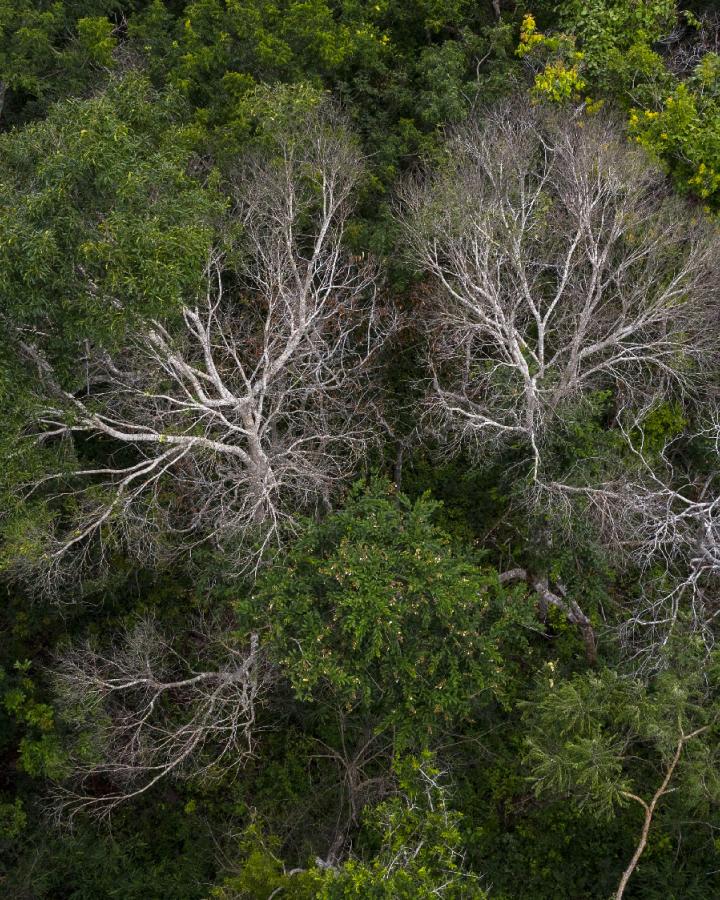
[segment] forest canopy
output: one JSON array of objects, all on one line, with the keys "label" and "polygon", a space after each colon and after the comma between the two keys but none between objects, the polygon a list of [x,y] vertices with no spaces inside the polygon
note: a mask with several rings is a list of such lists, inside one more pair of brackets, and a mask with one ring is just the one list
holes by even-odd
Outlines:
[{"label": "forest canopy", "polygon": [[0,586],[0,894],[20,900],[253,900],[701,898],[716,896],[720,863],[720,177],[720,13],[712,0],[418,0],[0,0]]}]

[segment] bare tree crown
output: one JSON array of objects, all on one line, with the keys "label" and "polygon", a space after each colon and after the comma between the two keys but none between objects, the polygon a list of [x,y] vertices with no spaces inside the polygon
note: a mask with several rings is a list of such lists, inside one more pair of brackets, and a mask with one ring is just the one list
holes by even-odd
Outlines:
[{"label": "bare tree crown", "polygon": [[531,448],[535,481],[542,471],[542,440],[550,427],[560,422],[566,405],[602,387],[615,387],[634,402],[671,384],[688,391],[707,346],[707,310],[716,295],[718,237],[698,219],[681,216],[661,173],[604,118],[562,119],[544,109],[505,105],[456,133],[449,144],[450,161],[441,173],[406,186],[401,216],[412,257],[433,281],[428,309],[430,385],[426,405],[433,421],[447,431],[452,446],[461,440],[486,446],[488,442],[524,441]]},{"label": "bare tree crown", "polygon": [[269,684],[271,671],[259,647],[257,635],[251,636],[248,648],[241,648],[207,623],[199,622],[193,633],[201,653],[217,662],[215,668],[199,670],[164,638],[153,621],[149,619],[138,622],[104,652],[88,643],[72,647],[60,654],[52,677],[66,718],[81,729],[90,725],[91,743],[71,760],[72,773],[67,785],[57,785],[55,810],[72,818],[79,811],[106,817],[119,803],[142,794],[166,778],[198,777],[216,772],[223,774],[243,765],[252,754],[255,741],[256,711]]},{"label": "bare tree crown", "polygon": [[572,481],[551,481],[539,487],[538,495],[556,517],[570,523],[577,508],[596,525],[604,548],[643,574],[643,589],[635,598],[620,629],[625,648],[638,670],[652,670],[664,666],[663,651],[678,624],[701,638],[708,650],[714,648],[720,580],[720,494],[717,481],[717,461],[720,454],[720,418],[716,412],[704,425],[686,436],[708,457],[709,473],[694,473],[674,462],[677,449],[670,440],[660,454],[651,452],[645,445],[643,415],[619,417],[615,427],[621,432],[628,455],[626,468],[611,479],[593,483],[582,477],[582,468]]},{"label": "bare tree crown", "polygon": [[[242,225],[244,240],[241,262],[233,269],[218,250],[209,254],[206,295],[182,307],[182,328],[175,329],[153,320],[118,359],[91,352],[85,362],[92,375],[85,394],[56,391],[62,404],[41,415],[40,440],[84,434],[103,439],[114,452],[106,465],[81,467],[66,475],[79,513],[72,532],[56,534],[46,558],[51,580],[70,559],[97,562],[107,551],[108,536],[124,532],[126,546],[153,549],[152,533],[174,532],[186,546],[212,535],[227,548],[238,547],[238,566],[258,558],[297,513],[327,499],[372,435],[373,386],[366,373],[391,323],[378,312],[376,301],[377,270],[368,261],[352,256],[345,246],[345,229],[352,208],[351,195],[363,165],[354,141],[335,113],[319,110],[298,127],[284,132],[270,151],[243,165],[237,177],[235,218]],[[180,501],[168,509],[166,484]]]}]

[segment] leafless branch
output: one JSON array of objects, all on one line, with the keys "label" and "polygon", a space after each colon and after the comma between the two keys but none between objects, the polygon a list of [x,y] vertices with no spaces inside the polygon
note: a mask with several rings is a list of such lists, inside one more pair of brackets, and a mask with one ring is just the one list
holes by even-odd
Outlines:
[{"label": "leafless branch", "polygon": [[541,604],[541,610],[552,606],[559,610],[566,618],[568,622],[578,628],[585,646],[586,659],[589,665],[595,665],[597,661],[597,643],[594,629],[591,622],[574,599],[561,596],[566,593],[562,586],[558,586],[557,592],[551,591],[549,587],[547,578],[532,578],[524,568],[517,567],[503,572],[499,575],[500,584],[510,584],[522,581],[526,581],[531,585]]},{"label": "leafless branch", "polygon": [[609,119],[557,117],[553,112],[521,104],[502,106],[456,133],[448,148],[451,158],[441,173],[412,181],[405,188],[400,216],[413,259],[431,278],[434,289],[426,310],[429,378],[424,412],[430,429],[443,436],[451,452],[463,444],[486,454],[489,448],[518,444],[527,446],[534,482],[543,478],[543,446],[548,433],[560,427],[575,403],[601,389],[618,389],[629,402],[644,404],[648,396],[671,389],[682,395],[693,392],[713,335],[706,323],[715,299],[719,255],[717,234],[697,218],[681,215],[661,172],[631,145]]},{"label": "leafless branch", "polygon": [[[700,635],[710,650],[714,644],[714,621],[720,612],[717,599],[720,582],[720,494],[714,473],[704,477],[690,476],[671,463],[672,444],[666,446],[658,461],[652,458],[644,445],[643,418],[639,415],[616,423],[636,464],[613,480],[598,484],[549,482],[538,491],[545,503],[570,520],[573,508],[579,505],[584,515],[595,521],[604,546],[632,564],[643,576],[643,588],[621,629],[624,644],[639,668],[655,668],[662,663],[662,652],[680,619],[692,631]],[[716,415],[692,437],[720,458],[720,416]]]},{"label": "leafless branch", "polygon": [[153,620],[142,620],[105,653],[88,644],[71,647],[60,656],[52,675],[65,718],[81,731],[89,726],[89,747],[82,743],[74,759],[70,783],[57,786],[55,812],[71,819],[80,811],[99,817],[107,817],[118,804],[147,792],[165,778],[209,776],[220,767],[223,775],[243,765],[252,754],[255,740],[256,711],[270,682],[270,669],[259,646],[257,634],[252,636],[247,647],[240,648],[201,623],[196,632],[203,653],[218,660],[216,669],[199,671],[160,634]]},{"label": "leafless branch", "polygon": [[[665,52],[666,64],[670,70],[680,77],[686,77],[692,74],[707,54],[720,54],[720,12],[707,9],[697,19],[698,25],[689,25],[680,18],[677,25],[661,43]],[[698,88],[703,89],[702,83]]]},{"label": "leafless branch", "polygon": [[[235,554],[238,568],[256,563],[300,513],[328,500],[374,435],[375,390],[369,372],[394,321],[389,309],[380,310],[376,300],[377,270],[368,260],[351,256],[343,245],[353,189],[363,165],[358,151],[341,124],[317,114],[298,132],[282,136],[273,156],[248,162],[238,179],[235,215],[243,224],[246,247],[244,262],[235,272],[219,251],[212,251],[206,268],[206,293],[183,307],[181,328],[152,320],[118,359],[98,350],[87,362],[86,393],[54,390],[58,406],[46,410],[37,423],[38,441],[74,440],[85,435],[111,448],[110,462],[57,473],[65,495],[77,506],[72,529],[57,531],[44,558],[47,582],[85,562],[96,565],[108,556],[108,541],[127,528],[125,548],[153,546],[152,535],[172,534],[184,549],[209,538]],[[25,351],[34,358],[48,385],[56,383],[37,350],[28,344]]]}]

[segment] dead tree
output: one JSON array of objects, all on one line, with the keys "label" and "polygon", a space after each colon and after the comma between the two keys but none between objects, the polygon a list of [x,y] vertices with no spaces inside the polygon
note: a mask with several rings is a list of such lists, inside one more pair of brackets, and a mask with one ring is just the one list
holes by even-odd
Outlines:
[{"label": "dead tree", "polygon": [[593,117],[567,118],[539,108],[508,104],[457,132],[448,145],[448,162],[441,172],[410,182],[404,190],[400,215],[410,252],[419,269],[427,273],[433,288],[424,313],[429,335],[427,355],[429,374],[425,413],[432,433],[444,435],[451,451],[463,444],[485,454],[489,448],[522,444],[528,449],[532,481],[543,480],[543,445],[549,432],[561,427],[569,409],[599,389],[612,389],[638,405],[664,389],[691,392],[715,330],[707,328],[708,312],[715,301],[720,246],[715,232],[673,198],[663,175],[607,118]]},{"label": "dead tree", "polygon": [[688,437],[708,454],[710,472],[695,474],[673,464],[673,442],[667,443],[657,459],[645,446],[642,414],[616,421],[634,466],[628,465],[617,477],[604,483],[588,484],[580,472],[575,482],[550,482],[539,489],[538,498],[569,523],[579,506],[585,516],[595,522],[603,545],[642,574],[643,588],[632,605],[620,630],[623,643],[637,668],[651,670],[663,665],[662,653],[680,621],[688,631],[701,637],[709,651],[715,645],[714,623],[720,613],[718,590],[720,586],[720,487],[717,481],[717,464],[720,460],[720,413]]},{"label": "dead tree", "polygon": [[[707,621],[703,585],[718,569],[716,508],[707,491],[688,490],[667,472],[654,472],[648,461],[631,463],[630,470],[608,477],[609,460],[603,459],[599,474],[575,461],[572,473],[563,470],[555,451],[566,427],[599,390],[610,393],[617,408],[613,429],[651,407],[658,397],[674,396],[682,402],[708,398],[709,372],[717,355],[715,322],[720,247],[717,230],[673,196],[665,178],[608,118],[587,116],[563,117],[545,109],[509,104],[457,132],[450,141],[448,162],[440,172],[410,182],[405,189],[400,214],[410,253],[430,281],[424,315],[428,330],[425,420],[436,440],[444,440],[449,453],[465,446],[481,457],[510,446],[527,460],[528,478],[520,483],[524,502],[540,515],[561,512],[569,522],[579,508],[601,522],[607,545],[624,548],[647,574],[661,557],[677,574],[682,556],[689,576],[675,579],[672,591],[646,592],[623,629],[627,639],[638,627],[645,632],[639,646],[657,649],[688,599],[697,628]],[[594,640],[583,615],[571,612],[593,658]],[[541,522],[537,530],[542,556],[546,526]],[[548,586],[540,580],[536,591],[541,598]]]},{"label": "dead tree", "polygon": [[282,135],[270,154],[245,165],[237,179],[235,219],[244,227],[241,262],[233,266],[218,250],[212,252],[206,269],[206,294],[183,306],[179,325],[150,321],[118,358],[92,350],[84,361],[89,387],[83,392],[60,391],[35,347],[25,343],[25,353],[33,357],[58,403],[39,417],[38,440],[90,438],[109,450],[108,462],[57,473],[33,488],[46,490],[61,477],[62,492],[76,507],[71,529],[55,531],[44,559],[49,581],[83,559],[96,565],[125,531],[125,547],[153,546],[153,534],[172,534],[183,549],[211,537],[236,554],[239,567],[258,559],[300,512],[325,504],[373,436],[374,393],[369,371],[392,324],[392,315],[382,315],[376,302],[377,270],[365,260],[351,255],[345,247],[345,229],[352,207],[352,191],[363,168],[359,150],[336,115],[320,112]]},{"label": "dead tree", "polygon": [[348,844],[351,830],[359,825],[361,815],[366,806],[382,799],[396,787],[393,777],[387,771],[392,754],[392,737],[381,727],[368,723],[354,740],[346,727],[347,711],[338,707],[337,714],[339,745],[333,746],[318,738],[314,739],[317,746],[311,757],[314,761],[326,760],[336,769],[340,792],[337,812],[324,861],[326,865],[336,866]]},{"label": "dead tree", "polygon": [[210,776],[214,771],[224,775],[246,763],[254,751],[257,710],[270,682],[271,671],[254,634],[246,647],[240,647],[200,622],[193,633],[199,654],[218,662],[212,670],[199,670],[161,635],[153,620],[142,620],[104,653],[90,644],[71,647],[60,654],[52,674],[63,717],[87,738],[73,760],[69,779],[55,789],[55,812],[70,819],[81,811],[99,817],[107,817],[118,804],[147,792],[164,779]]},{"label": "dead tree", "polygon": [[708,9],[701,13],[693,25],[680,18],[675,27],[660,43],[668,68],[681,79],[692,75],[708,54],[718,54],[720,50],[720,12]]}]

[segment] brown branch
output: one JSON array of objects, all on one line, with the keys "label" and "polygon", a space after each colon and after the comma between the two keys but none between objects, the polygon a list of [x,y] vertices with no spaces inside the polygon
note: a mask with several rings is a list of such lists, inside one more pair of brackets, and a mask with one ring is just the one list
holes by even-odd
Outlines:
[{"label": "brown branch", "polygon": [[597,662],[597,647],[595,634],[590,620],[583,612],[575,600],[565,600],[549,589],[547,578],[533,579],[524,568],[517,567],[500,574],[499,579],[501,584],[508,584],[525,580],[537,595],[544,609],[551,605],[560,610],[566,617],[568,622],[578,628],[584,642],[586,659],[589,665],[594,666]]}]

